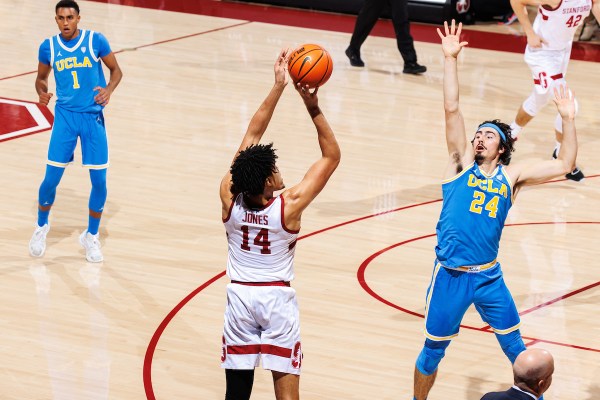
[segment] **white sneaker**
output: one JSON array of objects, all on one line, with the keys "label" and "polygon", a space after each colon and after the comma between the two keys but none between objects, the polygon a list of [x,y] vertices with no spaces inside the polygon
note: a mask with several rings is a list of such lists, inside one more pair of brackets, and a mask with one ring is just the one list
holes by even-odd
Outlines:
[{"label": "white sneaker", "polygon": [[36,228],[29,243],[29,252],[32,257],[42,257],[45,251],[46,247],[46,237],[50,228],[48,223],[40,227],[36,223]]},{"label": "white sneaker", "polygon": [[99,241],[99,234],[94,235],[90,234],[86,229],[79,237],[79,241],[82,246],[86,252],[86,258],[88,262],[94,263],[103,262],[103,257],[102,253],[100,249],[101,245]]}]

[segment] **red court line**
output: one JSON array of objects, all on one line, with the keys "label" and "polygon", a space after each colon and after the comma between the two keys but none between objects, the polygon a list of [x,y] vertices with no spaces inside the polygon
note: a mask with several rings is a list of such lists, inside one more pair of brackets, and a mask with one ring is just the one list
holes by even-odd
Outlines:
[{"label": "red court line", "polygon": [[[129,6],[210,16],[228,18],[330,31],[352,33],[357,16],[351,15],[302,9],[287,8],[276,6],[208,0],[120,0],[91,0],[103,3],[120,4]],[[461,39],[469,42],[469,47],[483,49],[519,53],[524,53],[526,42],[526,36],[470,30],[466,26]],[[570,59],[600,62],[600,45],[586,42],[574,42]],[[437,26],[417,23],[411,23],[411,34],[416,41],[432,43],[439,43],[439,37],[436,31]],[[394,28],[390,20],[379,20],[370,35],[390,38],[395,38]]]},{"label": "red court line", "polygon": [[301,238],[305,238],[328,231],[337,228],[350,224],[372,218],[390,213],[404,210],[416,207],[434,203],[443,201],[441,199],[433,200],[415,204],[398,208],[361,217],[338,224],[319,230],[313,232],[305,235]]},{"label": "red court line", "polygon": [[[122,53],[124,52],[162,44],[184,39],[218,31],[236,27],[244,25],[251,23],[251,21],[246,21],[234,24],[222,27],[199,32],[182,36],[142,45],[130,48],[121,49],[113,52],[116,54]],[[5,77],[0,77],[0,81],[37,73],[37,70],[14,75]]]},{"label": "red court line", "polygon": [[54,121],[54,117],[52,113],[48,107],[44,105],[37,103],[20,99],[16,99],[3,97],[0,97],[3,99],[36,104],[37,107],[51,125],[50,128],[43,129],[31,132],[14,137],[2,139],[0,136],[0,142],[3,142],[20,138],[27,136],[44,132],[51,129]]},{"label": "red court line", "polygon": [[[369,256],[360,266],[357,272],[357,278],[361,287],[370,295],[381,302],[391,307],[411,315],[424,318],[424,315],[397,305],[387,300],[372,290],[366,282],[365,275],[365,271],[371,261],[380,255],[396,247],[419,240],[435,236],[437,234],[429,234],[404,241],[387,247]],[[581,288],[553,300],[544,303],[518,314],[528,313],[547,306],[565,298],[567,298],[600,285],[600,281],[582,288]],[[542,342],[589,351],[600,352],[600,349],[586,347],[559,342],[550,341],[542,339],[522,336],[525,339],[529,339],[535,342]],[[526,223],[508,224],[504,226],[545,225],[566,224],[579,224],[579,222],[540,222],[536,223]],[[460,327],[467,329],[490,333],[494,333],[489,325],[480,328],[461,324]],[[592,222],[586,221],[581,224],[600,224],[600,222]]]},{"label": "red court line", "polygon": [[[162,334],[170,322],[179,311],[194,297],[217,280],[226,275],[226,271],[223,271],[203,284],[187,296],[171,310],[158,327],[150,340],[144,359],[143,372],[143,379],[147,400],[156,400],[153,389],[152,382],[152,364],[154,352]],[[332,229],[393,212],[409,209],[417,206],[430,204],[442,201],[442,199],[437,199],[429,201],[402,207],[387,211],[369,215],[339,224],[313,232],[298,238],[300,240]],[[359,268],[357,274],[361,287],[375,298],[385,304],[414,316],[424,318],[424,315],[401,307],[394,304],[377,295],[366,283],[364,277],[364,270],[369,263],[365,260]],[[563,346],[588,351],[600,352],[600,350],[581,346],[549,341],[523,336],[523,339]],[[388,247],[369,257],[369,262],[377,256],[386,251],[407,243],[434,236],[436,234],[431,234],[411,239]],[[485,328],[479,328],[460,324],[461,328],[492,333],[494,332]],[[592,177],[600,176],[600,175],[593,175]],[[362,273],[359,269],[363,269]]]},{"label": "red court line", "polygon": [[176,314],[194,297],[200,292],[217,280],[226,275],[224,270],[218,274],[200,286],[183,299],[176,307],[171,310],[158,327],[152,337],[149,343],[144,357],[143,374],[143,381],[147,399],[156,400],[153,389],[151,371],[153,356],[158,342],[165,329]]}]

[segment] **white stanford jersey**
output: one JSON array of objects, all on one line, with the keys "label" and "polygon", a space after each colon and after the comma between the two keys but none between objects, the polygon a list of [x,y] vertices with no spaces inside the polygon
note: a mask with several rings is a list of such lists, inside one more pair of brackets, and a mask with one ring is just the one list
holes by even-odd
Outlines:
[{"label": "white stanford jersey", "polygon": [[576,29],[584,20],[589,15],[592,5],[592,0],[563,0],[556,9],[549,9],[539,6],[537,15],[534,22],[533,27],[534,32],[547,42],[541,46],[543,49],[552,50],[557,50],[570,49]]},{"label": "white stanford jersey", "polygon": [[284,201],[281,195],[274,198],[262,209],[250,209],[243,200],[243,194],[238,194],[232,204],[227,218],[223,220],[228,238],[228,251],[227,274],[231,280],[245,282],[257,282],[290,281],[294,278],[293,262],[298,231],[291,231],[285,227],[283,215]]}]

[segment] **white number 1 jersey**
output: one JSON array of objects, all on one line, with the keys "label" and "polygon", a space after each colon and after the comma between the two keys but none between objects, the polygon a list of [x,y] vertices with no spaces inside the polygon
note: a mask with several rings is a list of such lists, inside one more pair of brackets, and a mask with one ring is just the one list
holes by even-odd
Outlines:
[{"label": "white number 1 jersey", "polygon": [[286,229],[283,215],[284,201],[281,195],[271,199],[267,205],[260,209],[253,209],[247,206],[243,199],[243,194],[238,194],[233,201],[228,217],[223,220],[228,238],[228,251],[227,274],[231,280],[246,282],[292,281],[294,277],[293,263],[298,232]]},{"label": "white number 1 jersey", "polygon": [[534,21],[533,28],[534,32],[547,42],[541,46],[543,49],[552,50],[557,50],[570,49],[577,28],[589,14],[592,6],[592,0],[563,0],[556,9],[549,9],[539,6],[537,15]]}]

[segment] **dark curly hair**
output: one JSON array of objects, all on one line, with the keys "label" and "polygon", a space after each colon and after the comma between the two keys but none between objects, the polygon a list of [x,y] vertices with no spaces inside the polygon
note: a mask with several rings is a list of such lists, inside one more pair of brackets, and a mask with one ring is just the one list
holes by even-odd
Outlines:
[{"label": "dark curly hair", "polygon": [[500,156],[499,161],[504,165],[509,165],[511,160],[512,154],[515,150],[514,145],[516,140],[510,135],[512,130],[509,125],[504,123],[497,119],[492,120],[488,120],[483,122],[479,125],[477,130],[479,130],[482,125],[489,123],[496,125],[505,134],[506,140],[500,137],[500,145],[499,150],[505,149],[504,151]]},{"label": "dark curly hair", "polygon": [[230,190],[234,196],[240,193],[245,193],[251,195],[258,195],[263,193],[266,180],[277,170],[276,163],[277,156],[275,153],[276,150],[272,148],[273,143],[267,144],[254,144],[239,152],[237,157],[231,166],[230,171],[232,176],[231,180],[232,184]]}]

